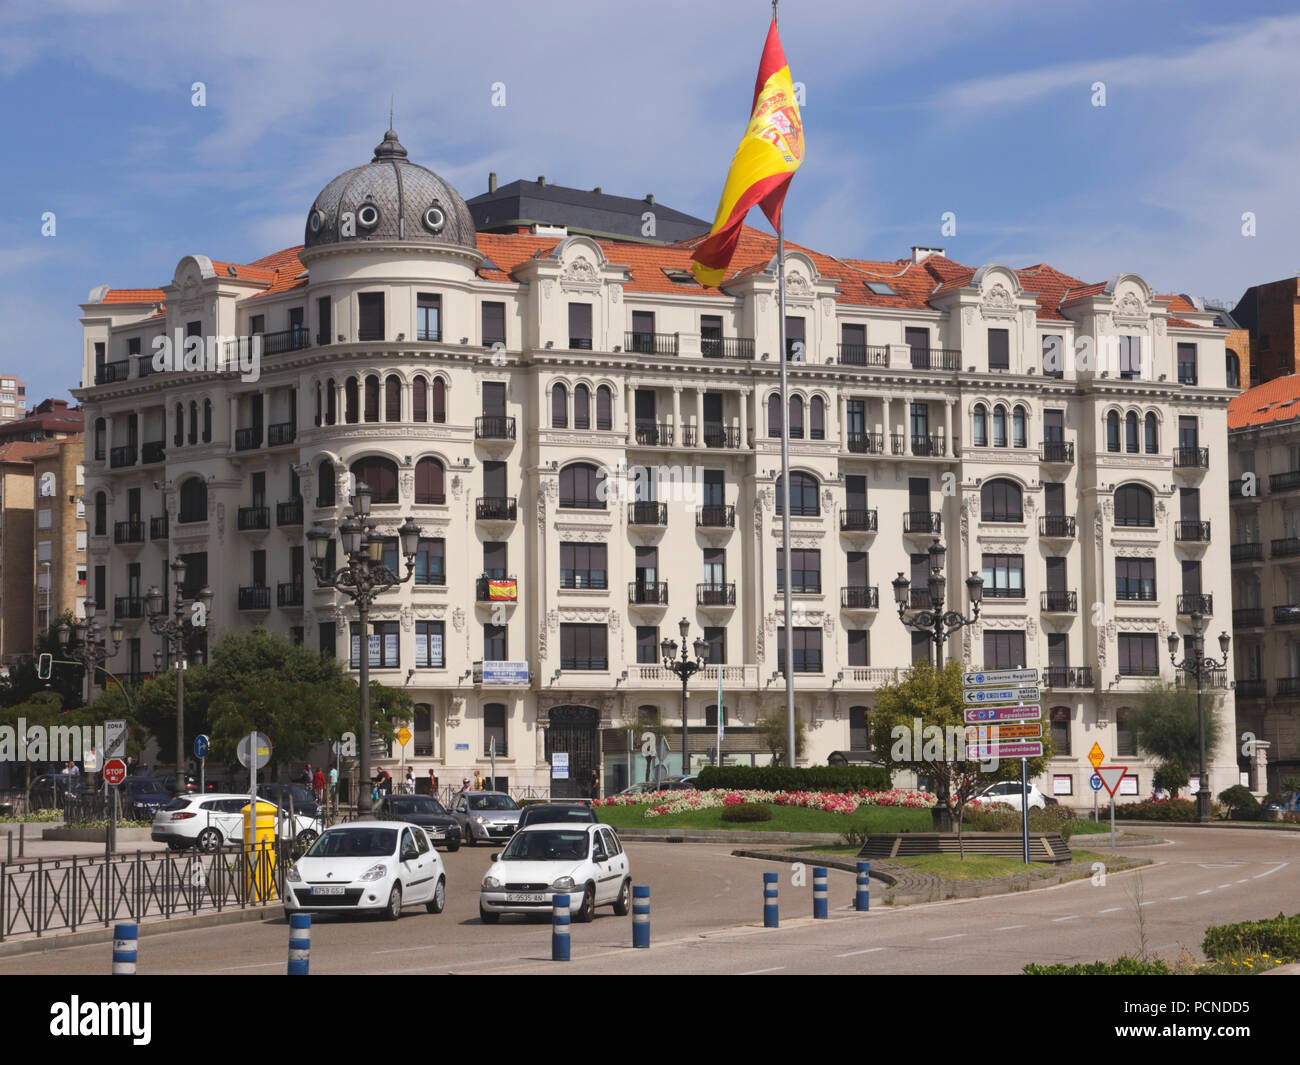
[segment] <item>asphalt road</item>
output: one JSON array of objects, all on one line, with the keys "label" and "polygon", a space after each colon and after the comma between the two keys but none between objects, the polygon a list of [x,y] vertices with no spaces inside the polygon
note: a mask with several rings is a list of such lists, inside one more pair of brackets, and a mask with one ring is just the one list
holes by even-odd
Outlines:
[{"label": "asphalt road", "polygon": [[[1206,926],[1294,912],[1300,893],[1300,833],[1162,828],[1167,845],[1122,849],[1157,863],[1140,871],[1108,875],[1103,886],[1087,880],[1032,892],[897,908],[879,906],[865,915],[852,912],[853,875],[830,871],[831,920],[811,920],[811,867],[804,887],[792,887],[789,867],[731,856],[726,845],[628,843],[634,882],[652,886],[652,949],[631,949],[631,918],[615,918],[606,907],[590,925],[572,925],[572,962],[551,963],[549,919],[504,918],[496,927],[483,926],[477,917],[477,886],[490,861],[487,847],[446,854],[448,910],[435,916],[413,907],[396,923],[331,915],[313,918],[311,960],[312,974],[449,973],[707,973],[711,974],[1016,973],[1027,961],[1093,961],[1145,949],[1173,962],[1182,951],[1196,956]],[[288,930],[281,920],[172,933],[143,927],[138,968],[141,974],[278,974],[285,970]],[[0,959],[0,973],[89,974],[108,972],[111,947],[101,944]],[[762,929],[762,871],[781,870],[782,928]]]}]

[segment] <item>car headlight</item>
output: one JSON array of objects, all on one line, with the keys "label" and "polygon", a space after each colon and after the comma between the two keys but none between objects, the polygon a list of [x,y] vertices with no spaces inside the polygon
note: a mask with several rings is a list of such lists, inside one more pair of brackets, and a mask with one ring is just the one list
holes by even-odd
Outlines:
[{"label": "car headlight", "polygon": [[300,873],[298,867],[295,863],[288,870],[286,875],[288,880],[294,882],[303,882],[303,878]]},{"label": "car headlight", "polygon": [[487,889],[498,889],[502,887],[502,882],[495,877],[490,875],[483,877],[482,886]]},{"label": "car headlight", "polygon": [[477,815],[473,818],[475,822],[481,824],[485,822],[485,818],[481,815]]},{"label": "car headlight", "polygon": [[370,868],[358,878],[360,881],[367,882],[376,881],[385,877],[388,871],[385,864],[381,863]]},{"label": "car headlight", "polygon": [[565,891],[572,890],[575,886],[575,880],[570,876],[564,876],[556,879],[551,886],[554,890]]}]

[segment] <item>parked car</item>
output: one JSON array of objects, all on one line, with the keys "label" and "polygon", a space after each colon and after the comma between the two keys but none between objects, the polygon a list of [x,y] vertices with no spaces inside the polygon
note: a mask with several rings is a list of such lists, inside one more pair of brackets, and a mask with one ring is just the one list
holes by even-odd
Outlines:
[{"label": "parked car", "polygon": [[293,798],[292,806],[295,813],[303,813],[314,818],[320,816],[320,808],[311,789],[301,784],[283,784],[269,783],[265,784],[258,782],[258,796],[267,800],[286,810],[290,807],[290,793]]},{"label": "parked car", "polygon": [[507,793],[487,791],[471,791],[456,795],[450,813],[460,825],[463,842],[469,846],[474,846],[478,840],[507,840],[514,834],[521,812],[519,806]]},{"label": "parked car", "polygon": [[61,772],[42,774],[34,779],[28,791],[30,809],[51,809],[60,807],[69,794],[80,795],[85,792],[85,779],[83,775]]},{"label": "parked car", "polygon": [[459,849],[461,841],[461,828],[459,823],[437,799],[430,796],[399,795],[382,797],[372,807],[372,814],[376,819],[407,822],[421,826],[435,846],[445,845],[449,851],[455,852]]},{"label": "parked car", "polygon": [[163,785],[159,779],[149,776],[127,777],[118,787],[120,806],[123,818],[130,820],[151,821],[160,810],[173,800],[174,792]]},{"label": "parked car", "polygon": [[[1022,793],[1022,784],[1018,781],[1002,781],[992,785],[974,799],[982,803],[1003,803],[1018,811],[1021,807]],[[1028,786],[1029,808],[1044,808],[1048,805],[1045,795],[1031,783]]]},{"label": "parked car", "polygon": [[525,807],[518,821],[517,830],[521,830],[529,825],[546,824],[573,824],[596,823],[598,819],[593,809],[588,805],[577,803],[542,803]]},{"label": "parked car", "polygon": [[531,914],[550,914],[555,894],[568,894],[570,912],[579,923],[591,921],[598,906],[611,905],[616,916],[626,916],[631,910],[630,862],[615,832],[609,826],[598,824],[577,824],[569,826],[538,825],[518,831],[501,853],[493,856],[493,863],[480,884],[480,917],[485,924],[497,924],[502,913]]},{"label": "parked car", "polygon": [[[174,794],[178,792],[176,785],[177,775],[175,771],[171,772],[153,775],[153,778]],[[198,778],[188,773],[185,776],[184,792],[191,793],[198,791]]]},{"label": "parked car", "polygon": [[403,906],[424,902],[428,913],[441,913],[445,906],[446,872],[440,855],[419,826],[393,821],[365,821],[336,826],[325,831],[286,873],[284,899],[285,915],[302,911],[333,912],[378,912],[391,921],[399,919]]},{"label": "parked car", "polygon": [[[250,804],[248,795],[235,794],[197,794],[173,797],[152,819],[151,840],[165,843],[173,850],[182,850],[194,847],[205,853],[215,853],[225,844],[241,844],[244,837],[244,809]],[[291,822],[287,810],[281,809],[281,840],[294,841],[305,847],[314,842],[319,834],[319,823],[310,817],[296,813]]]}]

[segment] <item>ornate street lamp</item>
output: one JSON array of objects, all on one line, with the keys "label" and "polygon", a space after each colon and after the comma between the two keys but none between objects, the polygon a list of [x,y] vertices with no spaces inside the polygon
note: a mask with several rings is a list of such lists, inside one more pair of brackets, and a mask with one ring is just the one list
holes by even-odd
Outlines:
[{"label": "ornate street lamp", "polygon": [[943,647],[949,636],[966,626],[974,624],[979,617],[983,583],[979,574],[974,571],[965,581],[972,612],[968,617],[955,610],[945,610],[946,596],[946,579],[944,572],[946,550],[936,538],[929,549],[930,573],[927,583],[929,609],[922,609],[910,617],[905,614],[910,605],[911,593],[909,580],[901,571],[892,583],[900,620],[906,627],[929,633],[936,649],[936,669],[943,669]]},{"label": "ornate street lamp", "polygon": [[1193,629],[1191,651],[1181,663],[1176,660],[1180,642],[1177,630],[1171,631],[1167,639],[1171,662],[1176,670],[1182,670],[1194,678],[1196,682],[1197,708],[1199,743],[1199,784],[1196,796],[1198,821],[1202,823],[1210,823],[1212,819],[1212,798],[1207,769],[1205,723],[1202,694],[1204,681],[1215,672],[1226,672],[1230,639],[1226,631],[1221,633],[1218,639],[1223,659],[1206,658],[1203,630],[1204,615],[1198,611],[1191,615]]},{"label": "ornate street lamp", "polygon": [[[689,679],[706,667],[708,659],[708,644],[702,637],[695,639],[693,646],[695,657],[693,661],[689,656],[687,643],[689,623],[684,616],[678,625],[682,641],[680,658],[677,657],[678,644],[669,638],[660,641],[664,667],[678,676],[682,685],[681,707],[682,753],[682,777],[689,774],[688,762],[687,689]],[[722,714],[722,706],[717,711]]]}]

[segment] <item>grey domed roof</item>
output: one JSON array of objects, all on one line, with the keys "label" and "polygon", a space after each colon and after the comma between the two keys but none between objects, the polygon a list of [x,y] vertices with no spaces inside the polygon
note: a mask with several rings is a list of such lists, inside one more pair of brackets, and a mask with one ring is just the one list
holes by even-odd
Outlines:
[{"label": "grey domed roof", "polygon": [[[476,247],[475,229],[469,210],[460,195],[437,174],[407,160],[407,153],[392,128],[386,132],[370,163],[349,170],[333,179],[316,197],[306,222],[304,243],[306,248],[356,241],[396,241]],[[340,233],[340,218],[351,213],[351,235]]]}]

